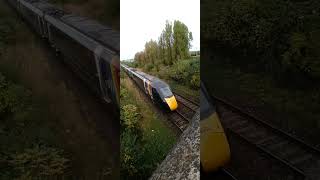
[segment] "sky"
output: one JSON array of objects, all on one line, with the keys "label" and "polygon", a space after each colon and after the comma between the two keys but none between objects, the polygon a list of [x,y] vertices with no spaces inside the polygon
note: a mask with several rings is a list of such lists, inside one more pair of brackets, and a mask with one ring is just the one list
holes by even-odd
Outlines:
[{"label": "sky", "polygon": [[193,37],[191,50],[200,50],[200,0],[120,0],[120,60],[133,59],[136,52],[142,51],[146,42],[152,39],[157,40],[165,26],[166,19],[172,22],[175,20],[179,20],[185,24],[192,33]]}]

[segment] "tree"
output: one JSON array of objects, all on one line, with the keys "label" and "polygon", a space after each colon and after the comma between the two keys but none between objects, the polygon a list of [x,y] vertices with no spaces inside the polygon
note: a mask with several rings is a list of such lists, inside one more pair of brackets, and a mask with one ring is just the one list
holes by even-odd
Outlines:
[{"label": "tree", "polygon": [[155,63],[158,58],[158,52],[157,54],[158,45],[156,41],[151,40],[145,44],[145,55],[148,62],[147,63],[155,64]]},{"label": "tree", "polygon": [[190,32],[189,32],[188,28],[185,24],[181,22],[176,20],[175,22],[174,20],[173,33],[173,47],[175,56],[175,60],[183,59],[189,57],[189,50],[191,46],[192,37],[192,33]]},{"label": "tree", "polygon": [[172,29],[172,25],[167,19],[166,23],[164,33],[165,31],[165,42],[166,48],[167,64],[169,65],[173,63],[173,53],[172,49],[173,45],[173,36]]}]

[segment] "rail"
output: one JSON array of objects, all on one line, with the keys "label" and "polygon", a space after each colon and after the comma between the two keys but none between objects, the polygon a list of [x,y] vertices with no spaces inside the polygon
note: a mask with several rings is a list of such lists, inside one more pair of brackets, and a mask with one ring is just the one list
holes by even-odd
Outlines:
[{"label": "rail", "polygon": [[182,132],[187,128],[190,123],[192,118],[195,114],[197,110],[199,107],[199,105],[191,100],[179,94],[175,93],[174,92],[174,96],[175,96],[178,103],[178,109],[173,112],[171,112],[169,116],[171,121],[176,125],[180,132]]},{"label": "rail", "polygon": [[218,108],[219,112],[226,129],[250,143],[255,146],[260,150],[264,152],[293,170],[299,174],[305,177],[314,176],[308,171],[311,169],[319,169],[319,165],[317,163],[316,165],[317,159],[320,163],[320,150],[308,144],[288,133],[282,130],[275,127],[261,119],[245,111],[239,107],[225,100],[215,96],[211,96],[217,103],[223,105]]}]

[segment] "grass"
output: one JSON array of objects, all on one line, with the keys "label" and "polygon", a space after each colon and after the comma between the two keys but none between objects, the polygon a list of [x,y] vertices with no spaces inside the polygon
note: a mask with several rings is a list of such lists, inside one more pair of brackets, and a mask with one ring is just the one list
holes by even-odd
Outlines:
[{"label": "grass", "polygon": [[184,85],[182,85],[178,83],[177,82],[172,80],[168,80],[167,82],[170,86],[173,91],[174,92],[175,92],[182,95],[182,96],[187,97],[194,101],[195,102],[199,102],[200,100],[199,98],[200,94],[199,90],[195,90],[188,87]]}]

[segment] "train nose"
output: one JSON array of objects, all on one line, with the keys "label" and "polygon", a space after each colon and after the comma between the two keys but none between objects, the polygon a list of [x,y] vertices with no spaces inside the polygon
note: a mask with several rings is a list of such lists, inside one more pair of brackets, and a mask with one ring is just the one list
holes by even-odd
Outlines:
[{"label": "train nose", "polygon": [[169,107],[171,111],[176,110],[178,106],[177,102],[174,96],[167,98],[165,98],[165,100]]},{"label": "train nose", "polygon": [[230,153],[229,146],[226,142],[226,138],[224,134],[224,133],[212,133],[202,134],[200,138],[200,152],[201,162],[203,169],[205,172],[209,172],[217,170],[219,168],[224,166],[230,159]]},{"label": "train nose", "polygon": [[216,114],[216,112],[207,119],[201,122],[200,131],[200,157],[202,166],[204,171],[207,172],[214,171],[228,163],[230,159],[230,151],[228,142],[224,132]]}]

